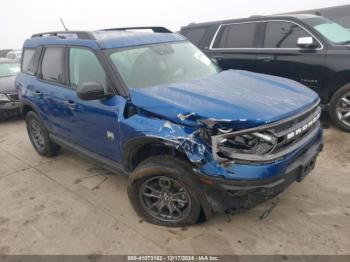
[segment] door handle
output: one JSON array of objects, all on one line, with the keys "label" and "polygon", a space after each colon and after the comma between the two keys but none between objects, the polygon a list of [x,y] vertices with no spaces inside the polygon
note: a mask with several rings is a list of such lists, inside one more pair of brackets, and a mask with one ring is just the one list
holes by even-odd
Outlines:
[{"label": "door handle", "polygon": [[71,100],[66,100],[68,101],[64,101],[64,105],[70,109],[73,110],[76,108],[76,103],[75,102]]},{"label": "door handle", "polygon": [[34,97],[35,96],[41,96],[42,94],[40,91],[36,90],[33,92]]},{"label": "door handle", "polygon": [[224,56],[213,56],[212,58],[219,61],[220,60],[224,59]]},{"label": "door handle", "polygon": [[273,56],[260,56],[262,57],[257,57],[258,60],[265,62],[271,62],[275,59],[274,58]]}]

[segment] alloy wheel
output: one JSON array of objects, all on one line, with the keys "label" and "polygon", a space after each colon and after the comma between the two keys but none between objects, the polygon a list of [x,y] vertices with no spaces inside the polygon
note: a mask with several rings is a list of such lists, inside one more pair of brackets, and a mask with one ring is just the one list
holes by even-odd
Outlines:
[{"label": "alloy wheel", "polygon": [[169,177],[163,176],[156,176],[158,177],[153,177],[145,181],[141,186],[139,195],[141,202],[143,206],[146,210],[148,214],[157,219],[162,221],[171,222],[176,222],[180,221],[186,217],[190,213],[191,207],[191,199],[189,194],[185,188],[181,184],[175,180]]},{"label": "alloy wheel", "polygon": [[350,92],[349,92],[347,93],[346,93],[339,99],[336,110],[337,116],[340,121],[344,124],[350,126]]},{"label": "alloy wheel", "polygon": [[45,147],[45,143],[44,138],[40,125],[38,121],[34,119],[32,119],[29,124],[29,127],[30,135],[34,144],[38,149],[42,149]]}]

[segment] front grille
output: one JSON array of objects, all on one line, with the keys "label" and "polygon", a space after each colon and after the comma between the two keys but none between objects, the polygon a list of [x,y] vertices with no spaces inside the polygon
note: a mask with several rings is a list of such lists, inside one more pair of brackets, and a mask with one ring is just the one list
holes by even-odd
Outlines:
[{"label": "front grille", "polygon": [[7,94],[7,95],[10,99],[12,101],[19,101],[19,97],[18,94]]},{"label": "front grille", "polygon": [[[315,119],[319,119],[321,112],[321,107],[316,107],[316,108],[307,113],[288,122],[274,127],[269,130],[277,139],[277,143],[275,147],[271,153],[278,153],[293,145],[305,137],[313,131],[318,126],[316,122],[311,123]],[[289,135],[292,137],[288,138],[288,136]],[[297,130],[298,134],[295,133]]]},{"label": "front grille", "polygon": [[[265,162],[273,161],[283,157],[287,154],[300,147],[318,132],[320,125],[319,119],[321,112],[321,108],[316,105],[306,112],[275,123],[256,128],[225,134],[218,135],[212,137],[212,147],[214,159],[219,160],[235,160]],[[266,142],[266,137],[275,139],[273,143]]]}]

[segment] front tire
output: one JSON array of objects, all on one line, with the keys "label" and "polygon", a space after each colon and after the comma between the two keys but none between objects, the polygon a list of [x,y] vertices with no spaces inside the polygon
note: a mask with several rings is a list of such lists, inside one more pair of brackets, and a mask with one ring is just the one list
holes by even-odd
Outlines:
[{"label": "front tire", "polygon": [[29,112],[28,112],[25,118],[27,129],[28,134],[31,142],[36,151],[42,156],[51,157],[55,155],[60,151],[60,147],[52,142],[49,137],[49,134],[47,130],[41,122],[39,118],[35,112],[31,111]]},{"label": "front tire", "polygon": [[338,90],[333,96],[330,103],[330,109],[329,111],[331,119],[338,127],[345,131],[350,132],[350,84],[347,84]]},{"label": "front tire", "polygon": [[199,197],[200,192],[195,188],[196,184],[192,176],[190,168],[182,161],[173,157],[161,156],[156,156],[148,159],[141,163],[131,175],[128,186],[128,195],[131,203],[135,211],[147,222],[158,225],[175,227],[195,224],[198,220],[201,208]]}]

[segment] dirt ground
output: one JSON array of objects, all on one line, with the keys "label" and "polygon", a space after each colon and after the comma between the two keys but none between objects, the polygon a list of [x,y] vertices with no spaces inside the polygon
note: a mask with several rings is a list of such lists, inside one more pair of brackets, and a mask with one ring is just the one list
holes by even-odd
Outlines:
[{"label": "dirt ground", "polygon": [[[142,221],[134,212],[128,200],[126,192],[127,177],[112,174],[96,166],[92,162],[67,151],[63,151],[59,156],[49,159],[38,156],[29,141],[23,120],[18,119],[0,123],[0,254],[202,254],[350,254],[350,135],[332,128],[325,130],[325,148],[318,160],[316,168],[302,183],[295,183],[277,198],[242,214],[231,216],[223,214],[217,215],[208,222],[188,228],[167,228],[152,225]],[[276,202],[275,207],[264,220],[259,217]]]}]

